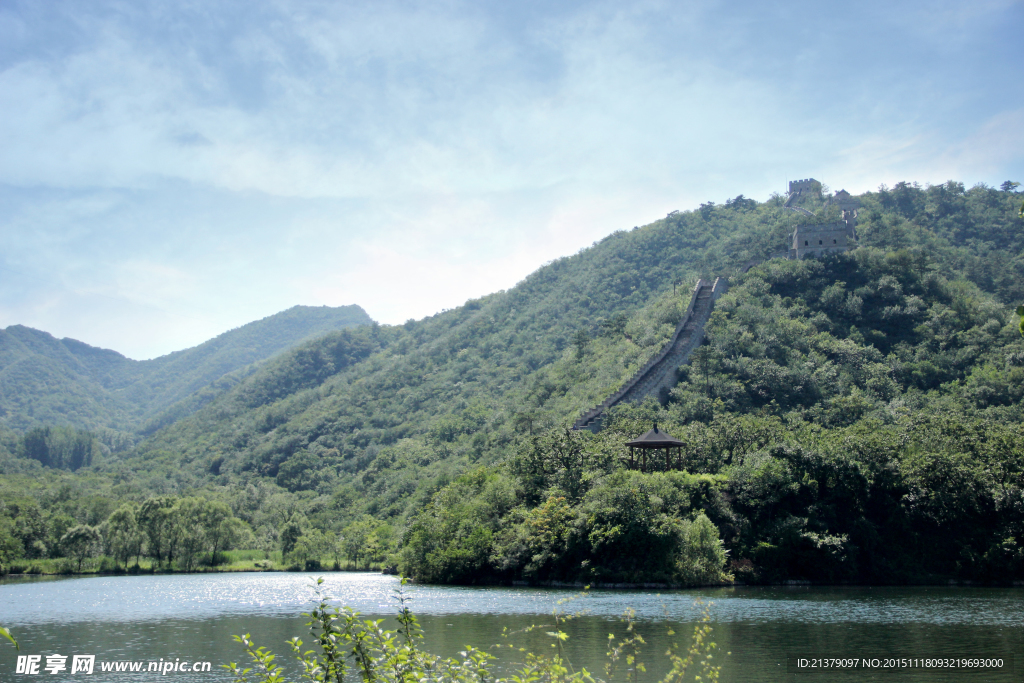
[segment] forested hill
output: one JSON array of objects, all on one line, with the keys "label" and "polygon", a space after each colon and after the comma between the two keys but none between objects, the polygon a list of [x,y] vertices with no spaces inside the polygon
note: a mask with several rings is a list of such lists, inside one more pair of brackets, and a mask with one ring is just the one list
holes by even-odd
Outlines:
[{"label": "forested hill", "polygon": [[[166,429],[141,446],[140,459],[123,462],[148,489],[147,470],[159,481],[168,470],[195,488],[211,480],[229,487],[245,482],[271,482],[292,492],[333,493],[365,502],[370,513],[386,517],[418,507],[436,487],[475,462],[494,462],[511,453],[522,433],[539,432],[563,423],[602,399],[665,343],[683,312],[695,277],[734,273],[750,259],[781,252],[794,225],[814,219],[783,210],[781,196],[762,204],[740,196],[724,204],[671,215],[644,227],[612,234],[596,245],[542,267],[517,286],[423,320],[396,327],[380,326],[330,335],[284,354],[197,414]],[[1024,245],[1012,193],[953,185],[922,189],[908,185],[864,196],[859,231],[864,250],[908,248],[919,263],[969,287],[972,281],[1007,304],[1022,295],[1015,257]],[[829,208],[809,206],[824,215]]]},{"label": "forested hill", "polygon": [[133,361],[114,351],[96,348],[70,338],[58,339],[45,332],[18,325],[0,331],[0,425],[19,430],[42,425],[61,425],[94,430],[101,428],[126,432],[150,430],[196,409],[212,394],[231,386],[253,369],[252,365],[312,337],[343,328],[373,322],[360,306],[332,307],[298,306],[229,331],[196,347],[146,361]]},{"label": "forested hill", "polygon": [[[750,580],[786,578],[896,580],[935,575],[1008,577],[1024,567],[1024,505],[1020,505],[1020,388],[1024,379],[1024,349],[1012,310],[1024,297],[1024,227],[1018,217],[1019,193],[952,183],[924,188],[905,183],[860,196],[859,248],[847,255],[804,261],[768,260],[743,275],[743,264],[783,251],[796,224],[834,221],[836,209],[815,201],[804,205],[814,217],[785,210],[780,195],[762,203],[741,196],[611,235],[574,255],[547,264],[513,288],[404,326],[367,326],[330,333],[277,356],[193,414],[161,429],[129,452],[112,454],[72,475],[7,458],[6,497],[31,473],[40,491],[71,487],[61,506],[81,516],[123,500],[140,502],[155,494],[201,495],[226,502],[252,533],[247,543],[282,549],[298,565],[328,539],[373,531],[372,555],[429,581],[540,579],[703,581],[722,577],[720,537],[738,575]],[[615,409],[599,436],[563,430],[580,412],[611,393],[668,340],[683,312],[696,277],[730,276],[732,290],[718,302],[694,364],[682,369],[668,403]],[[653,420],[686,443],[683,474],[626,472],[624,442],[647,430]],[[704,559],[687,555],[694,548],[711,549]]]}]

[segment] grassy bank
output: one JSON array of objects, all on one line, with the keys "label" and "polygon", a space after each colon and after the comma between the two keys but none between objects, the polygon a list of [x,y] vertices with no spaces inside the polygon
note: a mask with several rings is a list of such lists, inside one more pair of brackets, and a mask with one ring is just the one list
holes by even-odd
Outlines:
[{"label": "grassy bank", "polygon": [[219,553],[215,565],[208,554],[198,565],[188,572],[174,564],[170,566],[163,562],[158,565],[148,558],[142,558],[137,562],[130,562],[126,568],[124,564],[115,562],[112,557],[104,555],[83,559],[80,568],[77,560],[70,558],[44,558],[18,560],[0,568],[0,575],[117,575],[240,572],[287,571],[382,571],[382,563],[374,562],[357,564],[345,558],[323,558],[319,561],[308,561],[302,565],[283,561],[280,551],[267,552],[260,550],[233,550]]}]

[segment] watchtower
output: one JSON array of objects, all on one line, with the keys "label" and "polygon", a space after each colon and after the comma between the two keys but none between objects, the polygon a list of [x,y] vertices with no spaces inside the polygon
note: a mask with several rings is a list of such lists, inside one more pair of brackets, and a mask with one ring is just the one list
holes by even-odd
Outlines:
[{"label": "watchtower", "polygon": [[838,206],[842,211],[842,216],[843,220],[852,226],[856,224],[858,210],[860,206],[860,200],[843,189],[839,191],[830,199],[830,203]]},{"label": "watchtower", "polygon": [[[841,220],[833,223],[797,226],[791,236],[791,244],[788,255],[790,259],[800,259],[809,256],[821,256],[831,253],[845,252],[855,247],[857,237],[855,228],[860,200],[843,189],[827,199],[825,206],[836,205],[842,210]],[[784,206],[789,210],[811,216],[815,215],[805,208],[793,205],[799,198],[815,195],[821,197],[822,185],[817,179],[809,178],[789,182],[789,197]]]},{"label": "watchtower", "polygon": [[822,186],[821,182],[811,178],[792,181],[789,181],[789,195],[813,195],[820,196],[822,191]]},{"label": "watchtower", "polygon": [[826,254],[844,252],[854,247],[856,243],[856,234],[852,225],[844,221],[834,223],[798,226],[792,234],[792,244],[789,254],[789,259],[800,259],[810,256],[822,256]]}]

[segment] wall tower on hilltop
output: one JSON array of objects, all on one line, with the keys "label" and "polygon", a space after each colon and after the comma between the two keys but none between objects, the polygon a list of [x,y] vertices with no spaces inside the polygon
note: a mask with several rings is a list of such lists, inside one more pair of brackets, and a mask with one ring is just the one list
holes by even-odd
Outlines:
[{"label": "wall tower on hilltop", "polygon": [[853,196],[844,189],[836,192],[834,196],[830,198],[829,203],[836,205],[842,210],[842,216],[843,220],[855,225],[857,217],[857,213],[860,206],[860,200]]},{"label": "wall tower on hilltop", "polygon": [[[841,220],[833,223],[798,226],[791,235],[791,244],[788,256],[791,259],[800,259],[810,256],[823,256],[830,253],[840,253],[856,248],[857,235],[855,229],[860,201],[845,190],[840,190],[826,200],[825,206],[834,205],[838,206],[842,212]],[[789,182],[789,197],[784,208],[809,215],[814,215],[804,208],[791,206],[798,198],[810,196],[821,197],[822,185],[816,180],[812,178]]]},{"label": "wall tower on hilltop", "polygon": [[822,192],[822,186],[821,182],[811,178],[792,181],[789,181],[789,188],[788,193],[791,198],[803,196],[816,196],[820,197]]},{"label": "wall tower on hilltop", "polygon": [[810,256],[823,256],[830,253],[838,253],[848,251],[856,246],[856,235],[853,226],[844,221],[834,223],[800,226],[795,229],[792,235],[792,243],[789,254],[789,259],[800,259]]}]

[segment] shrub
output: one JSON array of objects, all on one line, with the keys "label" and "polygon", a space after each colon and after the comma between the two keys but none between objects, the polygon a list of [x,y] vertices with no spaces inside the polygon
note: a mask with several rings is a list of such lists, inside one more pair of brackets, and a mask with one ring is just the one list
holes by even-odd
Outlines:
[{"label": "shrub", "polygon": [[693,521],[684,522],[682,547],[678,562],[678,575],[685,585],[708,585],[729,581],[733,578],[724,572],[728,553],[719,537],[718,529],[702,511]]},{"label": "shrub", "polygon": [[[359,620],[359,614],[348,608],[331,607],[320,587],[324,581],[319,578],[315,588],[318,605],[308,614],[310,631],[320,651],[302,649],[303,641],[296,637],[287,641],[300,665],[303,679],[320,683],[343,683],[352,672],[365,683],[569,683],[606,683],[585,669],[576,670],[564,655],[562,644],[569,636],[561,628],[571,616],[555,611],[554,630],[548,633],[553,639],[553,655],[525,652],[525,661],[506,678],[494,676],[493,668],[494,656],[471,646],[459,653],[459,657],[443,658],[424,651],[419,644],[422,634],[416,618],[409,608],[404,591],[405,577],[396,591],[399,629],[386,630],[381,627],[382,620]],[[711,639],[710,613],[705,605],[702,619],[695,628],[693,640],[684,657],[675,645],[667,653],[672,666],[662,682],[682,681],[687,670],[699,669],[695,680],[717,681],[721,667],[713,664],[716,645]],[[243,645],[253,665],[244,669],[234,662],[224,665],[235,677],[235,683],[286,683],[285,675],[271,651],[254,643],[249,634],[233,638]],[[643,666],[636,658],[645,640],[635,631],[632,609],[625,614],[631,636],[617,643],[610,643],[605,671],[610,681],[621,659],[631,668],[642,670]],[[699,530],[706,535],[706,527]]]}]

